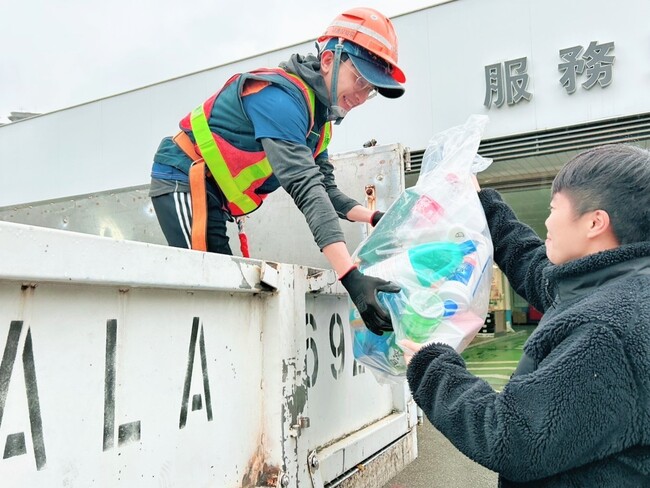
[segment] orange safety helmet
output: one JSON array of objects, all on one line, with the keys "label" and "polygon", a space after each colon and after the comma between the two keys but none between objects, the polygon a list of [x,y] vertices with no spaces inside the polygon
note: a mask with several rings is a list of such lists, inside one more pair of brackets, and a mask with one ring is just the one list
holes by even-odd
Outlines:
[{"label": "orange safety helmet", "polygon": [[319,43],[331,38],[339,38],[347,40],[364,48],[387,62],[391,68],[391,76],[397,81],[403,84],[406,80],[403,71],[397,66],[398,54],[398,40],[392,22],[385,16],[374,9],[361,7],[348,10],[337,16],[327,28],[324,34],[318,38]]}]

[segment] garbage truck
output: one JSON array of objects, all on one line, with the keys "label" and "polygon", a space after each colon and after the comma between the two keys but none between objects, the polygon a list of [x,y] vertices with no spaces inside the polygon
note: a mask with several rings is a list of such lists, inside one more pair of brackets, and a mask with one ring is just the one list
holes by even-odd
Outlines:
[{"label": "garbage truck", "polygon": [[[383,384],[353,358],[347,295],[314,243],[303,217],[285,192],[275,192],[260,209],[246,219],[251,259],[166,247],[147,194],[146,184],[54,197],[46,192],[30,194],[31,201],[7,202],[7,191],[0,207],[0,460],[2,488],[46,487],[380,487],[417,456],[417,409],[405,384]],[[408,150],[398,143],[345,152],[332,157],[340,187],[353,198],[384,211],[404,189],[404,167],[408,162]],[[51,121],[38,119],[0,128],[0,157],[7,158],[37,124],[56,124],[56,116]],[[353,250],[371,230],[360,224],[342,222],[348,247]]]}]

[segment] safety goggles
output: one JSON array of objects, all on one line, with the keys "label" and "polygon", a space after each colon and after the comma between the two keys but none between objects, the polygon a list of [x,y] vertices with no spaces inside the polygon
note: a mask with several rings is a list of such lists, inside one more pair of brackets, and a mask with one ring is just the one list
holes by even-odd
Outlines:
[{"label": "safety goggles", "polygon": [[358,72],[352,65],[345,62],[341,62],[340,66],[344,66],[348,68],[355,76],[356,74],[356,79],[353,86],[354,86],[355,91],[366,92],[366,100],[370,99],[374,97],[378,94],[377,89],[358,73]]}]

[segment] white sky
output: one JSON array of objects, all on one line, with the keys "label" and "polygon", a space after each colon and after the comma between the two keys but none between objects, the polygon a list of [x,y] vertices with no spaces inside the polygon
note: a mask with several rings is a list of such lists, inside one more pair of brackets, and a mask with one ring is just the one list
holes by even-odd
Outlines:
[{"label": "white sky", "polygon": [[108,96],[252,55],[316,38],[337,14],[351,7],[368,6],[377,9],[390,17],[442,2],[439,0],[345,0],[323,1],[283,0],[0,0],[0,123],[12,111],[47,112]]}]

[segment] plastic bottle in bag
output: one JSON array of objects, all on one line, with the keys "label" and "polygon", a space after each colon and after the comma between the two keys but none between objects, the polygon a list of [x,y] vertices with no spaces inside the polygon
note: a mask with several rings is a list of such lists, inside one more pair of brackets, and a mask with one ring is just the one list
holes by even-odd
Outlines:
[{"label": "plastic bottle in bag", "polygon": [[421,195],[413,189],[410,188],[405,190],[394,204],[373,230],[372,235],[362,243],[356,253],[356,257],[363,263],[367,265],[373,264],[385,258],[387,254],[394,253],[395,250],[403,247],[397,234],[394,229],[398,229],[404,221],[408,219],[411,212]]},{"label": "plastic bottle in bag", "polygon": [[412,283],[427,287],[431,286],[453,273],[463,260],[464,252],[461,244],[450,242],[431,242],[419,245],[367,267],[362,271],[366,274],[398,283]]},{"label": "plastic bottle in bag", "polygon": [[438,293],[445,307],[447,317],[459,312],[464,312],[469,308],[485,267],[490,260],[489,251],[483,237],[475,233],[473,234],[461,228],[457,228],[453,231],[458,238],[464,239],[470,236],[475,237],[471,240],[463,241],[460,245],[470,251],[465,254],[463,261],[453,273],[449,275],[439,288]]},{"label": "plastic bottle in bag", "polygon": [[420,343],[428,340],[442,320],[445,311],[443,303],[434,289],[421,289],[411,294],[399,318],[400,323],[402,330],[407,337],[412,340]]},{"label": "plastic bottle in bag", "polygon": [[364,328],[362,329],[354,329],[353,346],[353,356],[362,363],[392,374],[398,373],[402,373],[406,367],[403,355],[403,351],[397,346],[395,333],[385,333],[379,336]]},{"label": "plastic bottle in bag", "polygon": [[471,296],[468,287],[464,284],[458,281],[451,280],[447,280],[441,286],[438,291],[440,297],[443,301],[446,316],[448,317],[460,312],[467,310],[471,302]]},{"label": "plastic bottle in bag", "polygon": [[439,202],[426,194],[422,194],[417,200],[410,211],[410,216],[406,220],[401,227],[412,232],[416,232],[422,229],[429,229],[435,227],[435,225],[444,214],[445,210]]},{"label": "plastic bottle in bag", "polygon": [[444,240],[445,234],[442,226],[438,225],[445,214],[445,210],[439,202],[426,194],[422,194],[416,201],[412,208],[410,209],[408,218],[404,219],[396,229],[395,234],[401,246],[408,248],[419,243],[434,241]]}]

